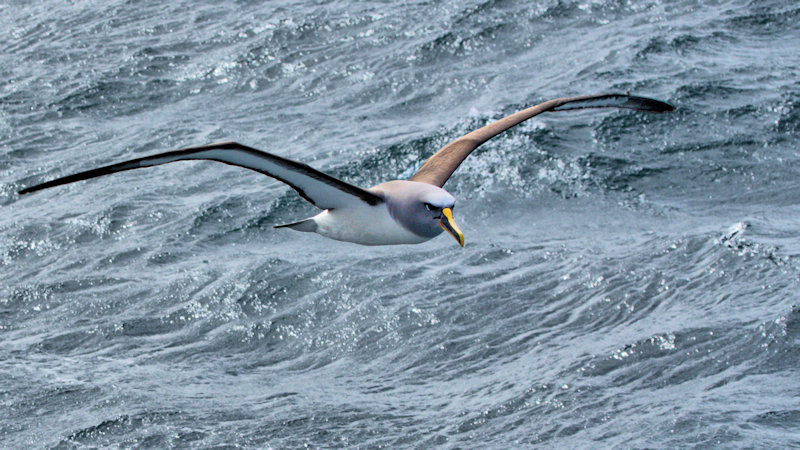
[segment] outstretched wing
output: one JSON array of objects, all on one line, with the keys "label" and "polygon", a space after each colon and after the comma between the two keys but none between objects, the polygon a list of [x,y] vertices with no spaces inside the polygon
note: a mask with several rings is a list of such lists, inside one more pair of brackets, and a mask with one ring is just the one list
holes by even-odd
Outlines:
[{"label": "outstretched wing", "polygon": [[221,142],[202,146],[187,148],[135,159],[67,176],[20,190],[18,194],[24,194],[52,187],[118,172],[164,164],[177,161],[192,160],[212,160],[253,170],[286,183],[305,199],[321,209],[334,209],[352,205],[356,202],[364,202],[370,205],[375,205],[384,201],[381,197],[312,168],[305,164],[284,158],[234,142]]},{"label": "outstretched wing", "polygon": [[602,95],[561,98],[548,101],[515,113],[456,139],[443,147],[430,157],[409,180],[422,182],[442,187],[453,173],[472,151],[494,136],[524,121],[544,112],[591,108],[623,108],[661,113],[674,110],[674,107],[664,102],[644,97],[640,97],[623,94],[607,94]]}]

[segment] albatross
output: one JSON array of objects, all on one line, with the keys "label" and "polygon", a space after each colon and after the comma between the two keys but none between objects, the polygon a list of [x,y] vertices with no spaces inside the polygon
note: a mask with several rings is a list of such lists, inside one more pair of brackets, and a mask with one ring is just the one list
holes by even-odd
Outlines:
[{"label": "albatross", "polygon": [[21,195],[48,188],[119,172],[187,160],[209,160],[250,169],[278,180],[290,186],[303,198],[322,211],[312,217],[295,222],[274,226],[305,232],[314,232],[332,239],[366,245],[416,244],[427,241],[446,231],[463,247],[465,238],[453,218],[455,198],[442,187],[471,152],[496,135],[544,112],[597,108],[621,108],[660,113],[672,111],[673,106],[655,99],[630,95],[626,93],[557,98],[536,105],[510,115],[458,138],[445,145],[425,161],[415,174],[407,180],[393,180],[365,189],[336,178],[302,163],[231,141],[186,148],[147,156],[76,173],[22,189],[17,193]]}]

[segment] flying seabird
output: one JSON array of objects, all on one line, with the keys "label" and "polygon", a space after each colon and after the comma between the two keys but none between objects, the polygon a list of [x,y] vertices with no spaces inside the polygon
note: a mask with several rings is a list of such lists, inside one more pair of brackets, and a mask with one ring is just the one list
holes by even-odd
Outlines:
[{"label": "flying seabird", "polygon": [[673,106],[658,100],[626,94],[606,94],[553,99],[517,112],[458,138],[444,146],[429,158],[410,179],[389,181],[366,189],[358,187],[317,170],[305,164],[266,152],[235,142],[222,142],[161,153],[114,164],[59,178],[20,190],[19,195],[78,181],[123,171],[187,160],[212,160],[253,170],[288,184],[303,198],[322,210],[319,214],[301,221],[275,226],[306,232],[314,232],[332,239],[367,245],[414,244],[428,241],[445,230],[463,247],[465,238],[452,217],[456,199],[442,187],[467,156],[480,145],[496,135],[524,121],[544,112],[592,108],[623,108],[660,113],[674,110]]}]

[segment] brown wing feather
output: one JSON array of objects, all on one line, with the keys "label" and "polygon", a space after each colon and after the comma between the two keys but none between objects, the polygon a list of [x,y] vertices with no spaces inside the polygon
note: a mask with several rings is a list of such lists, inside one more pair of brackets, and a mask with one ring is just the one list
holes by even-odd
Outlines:
[{"label": "brown wing feather", "polygon": [[510,115],[456,139],[443,147],[430,157],[410,179],[412,181],[422,182],[442,187],[453,173],[471,152],[488,140],[500,133],[543,112],[574,109],[597,108],[624,108],[654,112],[666,112],[675,109],[670,105],[660,101],[644,97],[631,96],[627,94],[605,94],[601,95],[560,98],[547,101]]}]

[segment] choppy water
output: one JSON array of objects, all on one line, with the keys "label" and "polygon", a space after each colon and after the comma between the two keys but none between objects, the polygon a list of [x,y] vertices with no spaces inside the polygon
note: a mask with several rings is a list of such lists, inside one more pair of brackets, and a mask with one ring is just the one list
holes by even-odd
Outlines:
[{"label": "choppy water", "polygon": [[[561,1],[537,2],[231,2],[226,5],[198,2],[44,1],[0,2],[0,447],[211,446],[272,447],[573,447],[800,446],[800,220],[800,8],[795,1]],[[368,248],[270,226],[310,215],[315,210],[282,184],[250,172],[210,162],[182,163],[112,176],[18,197],[16,189],[125,158],[228,138],[296,159],[362,186],[407,176],[441,144],[502,115],[551,97],[627,90],[672,102],[678,109],[670,115],[649,115],[625,111],[587,111],[543,115],[489,142],[469,158],[445,187],[459,199],[456,215],[468,243],[462,251],[446,234],[423,245]]]}]

